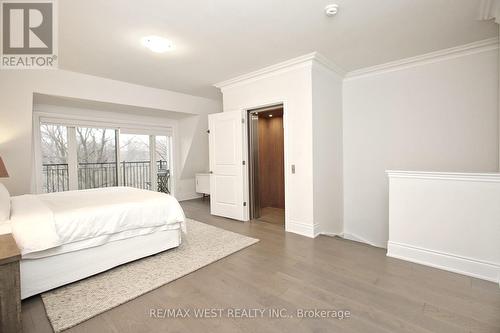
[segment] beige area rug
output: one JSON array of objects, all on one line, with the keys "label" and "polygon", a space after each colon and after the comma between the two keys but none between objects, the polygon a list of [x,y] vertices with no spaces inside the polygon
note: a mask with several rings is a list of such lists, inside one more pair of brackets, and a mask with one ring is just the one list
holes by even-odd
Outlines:
[{"label": "beige area rug", "polygon": [[177,248],[123,265],[91,277],[53,290],[42,294],[42,298],[47,314],[55,332],[60,332],[157,288],[242,249],[258,242],[258,240],[192,220],[187,219],[187,234],[183,236],[182,244]]}]

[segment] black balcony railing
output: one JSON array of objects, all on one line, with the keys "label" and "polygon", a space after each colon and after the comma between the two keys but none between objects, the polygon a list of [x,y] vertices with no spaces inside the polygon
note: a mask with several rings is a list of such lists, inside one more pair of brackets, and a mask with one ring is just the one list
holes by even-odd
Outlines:
[{"label": "black balcony railing", "polygon": [[[78,189],[85,189],[116,186],[118,185],[118,175],[116,162],[105,162],[103,163],[79,163],[77,172],[78,178]],[[121,185],[128,186],[144,189],[151,189],[151,168],[150,161],[138,161],[134,162],[120,162],[121,180]],[[56,192],[69,190],[69,175],[68,164],[43,164],[44,188],[44,192]],[[157,166],[157,189],[162,192],[169,193],[170,173],[167,162],[162,160],[156,162]]]},{"label": "black balcony railing", "polygon": [[[79,163],[77,172],[78,174],[78,189],[86,189],[106,187],[115,186],[117,185],[117,174],[116,163],[110,162],[112,163]],[[149,161],[148,163],[148,171],[149,169]]]},{"label": "black balcony railing", "polygon": [[69,183],[68,164],[43,164],[44,188],[43,187],[44,192],[52,192],[67,191],[69,188]]}]

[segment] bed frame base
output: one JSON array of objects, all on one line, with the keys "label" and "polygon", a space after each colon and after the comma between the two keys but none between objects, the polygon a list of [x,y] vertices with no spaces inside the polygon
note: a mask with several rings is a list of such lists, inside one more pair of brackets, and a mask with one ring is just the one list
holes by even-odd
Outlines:
[{"label": "bed frame base", "polygon": [[181,229],[160,231],[150,234],[107,243],[103,245],[58,255],[35,259],[24,259],[20,261],[21,284],[21,298],[23,299],[105,271],[117,266],[179,246],[181,242]]}]

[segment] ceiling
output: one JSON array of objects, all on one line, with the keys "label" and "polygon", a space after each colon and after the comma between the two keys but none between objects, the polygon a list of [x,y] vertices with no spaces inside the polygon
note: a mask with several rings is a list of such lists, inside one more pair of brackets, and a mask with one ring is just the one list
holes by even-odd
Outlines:
[{"label": "ceiling", "polygon": [[[220,99],[220,92],[212,84],[317,50],[344,70],[349,71],[498,36],[498,26],[492,21],[477,21],[480,0],[333,0],[341,6],[338,15],[330,19],[324,13],[324,7],[333,1],[321,0],[147,0],[135,1],[113,0],[59,0],[59,68],[216,99]],[[139,44],[142,37],[154,34],[169,38],[174,42],[176,49],[170,53],[154,54]]]}]

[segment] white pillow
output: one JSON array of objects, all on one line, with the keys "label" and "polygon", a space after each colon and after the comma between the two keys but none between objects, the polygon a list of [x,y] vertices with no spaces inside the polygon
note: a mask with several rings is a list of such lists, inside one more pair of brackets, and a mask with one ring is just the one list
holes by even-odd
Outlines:
[{"label": "white pillow", "polygon": [[1,183],[0,184],[0,222],[6,221],[10,219],[10,214],[11,204],[10,195],[8,191],[5,186]]}]

